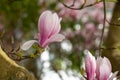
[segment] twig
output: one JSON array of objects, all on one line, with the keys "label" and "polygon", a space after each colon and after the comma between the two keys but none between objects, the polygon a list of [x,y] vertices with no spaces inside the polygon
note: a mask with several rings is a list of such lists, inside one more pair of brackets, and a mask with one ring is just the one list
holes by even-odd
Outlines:
[{"label": "twig", "polygon": [[90,4],[85,6],[86,2],[86,0],[84,0],[84,3],[78,8],[74,8],[70,6],[67,5],[60,0],[57,0],[64,5],[66,7],[73,10],[80,10],[84,8],[90,7],[103,1],[99,1],[92,3],[94,4]]},{"label": "twig", "polygon": [[120,24],[113,23],[109,22],[106,18],[106,22],[111,25],[118,26],[120,26]]},{"label": "twig", "polygon": [[64,80],[62,76],[59,72],[57,68],[54,64],[53,62],[50,62],[53,69],[59,76],[61,79],[62,80]]},{"label": "twig", "polygon": [[75,1],[77,0],[74,0],[71,6],[69,7],[73,7],[75,5]]},{"label": "twig", "polygon": [[[101,48],[103,40],[104,34],[105,25],[106,19],[106,4],[105,0],[103,0],[104,12],[104,19],[102,32],[100,41],[99,48]],[[99,50],[99,54],[101,54],[101,50]]]}]

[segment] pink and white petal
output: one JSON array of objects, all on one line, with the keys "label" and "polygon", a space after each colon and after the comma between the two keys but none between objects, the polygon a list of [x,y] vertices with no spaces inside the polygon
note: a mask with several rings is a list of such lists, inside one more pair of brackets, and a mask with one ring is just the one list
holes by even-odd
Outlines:
[{"label": "pink and white petal", "polygon": [[99,80],[107,80],[108,79],[110,74],[109,73],[109,68],[106,64],[102,64],[100,67],[100,75]]},{"label": "pink and white petal", "polygon": [[93,80],[95,76],[96,65],[96,61],[94,56],[88,51],[84,51],[86,52],[85,65],[86,72],[87,76],[87,80]]},{"label": "pink and white petal", "polygon": [[30,40],[26,42],[21,46],[21,49],[26,51],[27,50],[35,43],[38,43],[38,41],[34,40]]},{"label": "pink and white petal", "polygon": [[[38,22],[38,31],[40,31],[38,32],[43,31],[44,27],[45,20],[47,16],[45,16],[50,14],[51,16],[52,12],[48,10],[46,11],[44,11],[40,16]],[[41,32],[41,33],[42,33],[43,32]]]},{"label": "pink and white petal", "polygon": [[53,42],[61,42],[64,38],[65,40],[65,36],[61,34],[56,34],[52,36],[43,43],[42,46],[44,48],[48,45]]},{"label": "pink and white petal", "polygon": [[61,27],[60,23],[62,19],[60,17],[60,20],[58,16],[55,12],[53,15],[53,22],[54,22],[52,26],[52,33],[51,31],[50,36],[54,34],[56,34],[60,32]]},{"label": "pink and white petal", "polygon": [[109,64],[107,60],[108,59],[104,57],[100,66],[100,80],[105,80],[109,79],[109,77],[111,73],[111,69]]},{"label": "pink and white petal", "polygon": [[113,80],[115,77],[116,79],[116,77],[118,73],[118,71],[117,71],[113,73],[112,72],[110,78],[107,80]]},{"label": "pink and white petal", "polygon": [[112,66],[108,58],[104,57],[105,60],[107,65],[108,65],[108,66],[111,72],[112,70]]},{"label": "pink and white petal", "polygon": [[51,27],[53,23],[53,22],[52,18],[53,20],[52,15],[53,15],[51,11],[46,11],[42,13],[39,19],[38,26],[39,31],[41,40],[42,40],[43,43],[45,39],[46,40],[50,33],[51,33],[52,29]]},{"label": "pink and white petal", "polygon": [[103,58],[102,60],[102,57],[98,57],[96,61],[96,75],[98,80],[100,77],[100,66],[102,62]]}]

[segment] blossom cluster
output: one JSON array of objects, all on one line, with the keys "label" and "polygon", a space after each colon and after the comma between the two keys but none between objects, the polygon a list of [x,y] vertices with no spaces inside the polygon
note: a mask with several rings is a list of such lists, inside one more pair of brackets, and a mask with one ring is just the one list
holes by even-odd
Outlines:
[{"label": "blossom cluster", "polygon": [[95,57],[88,51],[86,51],[87,55],[86,53],[85,64],[85,69],[87,77],[87,80],[111,80],[115,79],[118,72],[117,71],[114,73],[112,73],[112,67],[110,62],[108,58],[104,57],[103,58],[101,57],[97,57],[97,59],[95,59]]}]

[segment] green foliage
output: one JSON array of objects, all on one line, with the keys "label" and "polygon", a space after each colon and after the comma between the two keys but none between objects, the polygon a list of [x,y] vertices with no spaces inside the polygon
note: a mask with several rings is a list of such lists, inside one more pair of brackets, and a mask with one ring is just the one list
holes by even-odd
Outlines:
[{"label": "green foliage", "polygon": [[84,53],[76,52],[77,53],[73,53],[69,55],[68,59],[71,59],[69,60],[73,63],[72,64],[71,68],[73,69],[80,70],[80,66],[82,65],[82,60],[84,56]]},{"label": "green foliage", "polygon": [[53,61],[56,63],[53,64],[51,64],[57,68],[57,70],[61,70],[62,68],[62,60],[60,59],[55,60],[57,61]]},{"label": "green foliage", "polygon": [[106,2],[117,2],[119,0],[106,0]]},{"label": "green foliage", "polygon": [[0,0],[0,15],[4,16],[4,21],[2,21],[6,28],[7,26],[7,29],[12,29],[10,28],[14,29],[17,28],[17,27],[22,29],[23,31],[24,29],[24,32],[28,31],[34,27],[37,27],[37,21],[39,17],[39,15],[38,10],[40,9],[39,5],[36,4],[38,4],[38,0],[32,0],[34,1],[28,0]]}]

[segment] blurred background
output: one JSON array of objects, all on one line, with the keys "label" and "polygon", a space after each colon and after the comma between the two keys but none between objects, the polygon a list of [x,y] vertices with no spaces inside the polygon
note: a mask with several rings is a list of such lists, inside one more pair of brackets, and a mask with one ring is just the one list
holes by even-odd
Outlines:
[{"label": "blurred background", "polygon": [[[23,66],[24,66],[32,73],[36,76],[38,80],[80,80],[81,74],[84,74],[84,62],[85,50],[89,50],[96,56],[97,56],[99,45],[101,35],[101,31],[103,27],[104,14],[103,13],[103,7],[102,3],[97,4],[93,6],[79,10],[73,10],[65,7],[62,3],[57,0],[0,0],[0,36],[1,44],[6,53],[12,58],[13,57],[9,55],[9,51],[13,50],[14,49],[15,50],[20,46],[26,41],[33,39],[34,39],[34,35],[38,32],[38,28],[37,23],[38,25],[38,19],[41,13],[46,10],[50,10],[58,13],[59,17],[62,17],[61,28],[62,28],[61,33],[65,35],[66,39],[60,43],[53,43],[49,45],[48,49],[43,52],[38,58],[34,59],[29,59],[18,62],[17,63]],[[74,2],[74,0],[60,0],[64,3],[69,6],[70,6],[74,3],[72,7],[73,8],[78,8],[82,5],[84,0],[77,0]],[[106,7],[107,9],[107,13],[106,11],[108,23],[111,19],[112,15],[112,11],[114,7],[114,3],[113,3],[108,2]],[[105,32],[104,36],[104,40],[106,38],[109,26],[110,25],[106,22]],[[87,0],[86,6],[95,2],[94,0]],[[22,53],[24,54],[28,54],[31,50],[27,52]],[[13,45],[13,41],[14,39],[14,43]]]}]

